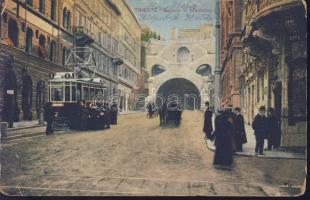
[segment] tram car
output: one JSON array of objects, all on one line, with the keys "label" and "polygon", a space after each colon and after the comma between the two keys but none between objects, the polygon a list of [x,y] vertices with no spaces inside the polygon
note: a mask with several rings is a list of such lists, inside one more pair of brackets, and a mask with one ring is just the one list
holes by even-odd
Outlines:
[{"label": "tram car", "polygon": [[88,103],[93,102],[97,95],[104,95],[106,88],[101,78],[75,78],[73,72],[58,72],[60,73],[50,74],[50,78],[48,82],[48,99],[52,104],[52,105],[57,117],[55,119],[55,127],[56,131],[58,126],[59,129],[68,129],[77,130],[79,125],[79,114],[80,108],[79,101],[83,100]]}]

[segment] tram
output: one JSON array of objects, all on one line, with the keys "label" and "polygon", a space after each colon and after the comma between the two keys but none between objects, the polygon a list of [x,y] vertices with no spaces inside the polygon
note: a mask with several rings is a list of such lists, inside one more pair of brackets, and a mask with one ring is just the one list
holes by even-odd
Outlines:
[{"label": "tram", "polygon": [[50,74],[50,78],[48,82],[48,99],[52,104],[52,105],[57,117],[56,116],[55,122],[60,126],[66,127],[74,130],[78,129],[79,106],[79,102],[82,100],[89,103],[93,101],[97,95],[104,95],[106,88],[102,79],[100,78],[75,78],[73,72],[58,72],[54,74]]}]

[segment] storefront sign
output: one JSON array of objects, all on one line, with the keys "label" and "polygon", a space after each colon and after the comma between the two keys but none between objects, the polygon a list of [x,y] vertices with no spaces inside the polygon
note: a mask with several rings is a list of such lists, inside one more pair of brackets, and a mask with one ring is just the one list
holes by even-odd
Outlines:
[{"label": "storefront sign", "polygon": [[7,93],[9,95],[14,95],[14,90],[7,90],[6,94]]}]

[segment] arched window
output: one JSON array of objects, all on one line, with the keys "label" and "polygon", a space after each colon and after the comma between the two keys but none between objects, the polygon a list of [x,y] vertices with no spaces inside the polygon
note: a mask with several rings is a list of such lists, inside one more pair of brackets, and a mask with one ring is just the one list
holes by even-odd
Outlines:
[{"label": "arched window", "polygon": [[39,11],[44,14],[45,14],[45,0],[40,0],[39,3]]},{"label": "arched window", "polygon": [[67,28],[67,21],[68,23],[67,18],[67,14],[68,12],[66,6],[63,10],[63,27],[66,28]]},{"label": "arched window", "polygon": [[39,38],[39,42],[38,51],[39,49],[38,53],[39,57],[44,58],[46,58],[48,55],[47,51],[45,47],[46,40],[44,35],[40,35]]},{"label": "arched window", "polygon": [[18,28],[17,23],[15,20],[11,19],[10,18],[8,25],[8,37],[10,41],[9,41],[11,46],[12,45],[16,47],[18,46],[18,40],[19,32]]},{"label": "arched window", "polygon": [[63,47],[62,52],[62,64],[64,67],[66,62],[67,56],[67,48],[65,47]]},{"label": "arched window", "polygon": [[26,36],[26,40],[25,51],[29,53],[33,52],[32,51],[32,41],[33,33],[32,29],[28,28],[27,29]]},{"label": "arched window", "polygon": [[156,76],[166,71],[164,67],[159,65],[154,65],[152,68],[152,72],[151,73],[152,77]]},{"label": "arched window", "polygon": [[55,21],[56,21],[56,16],[57,4],[57,0],[51,0],[51,19]]},{"label": "arched window", "polygon": [[205,64],[200,66],[199,66],[196,71],[196,73],[200,74],[202,76],[211,76],[212,74],[212,70],[210,65]]},{"label": "arched window", "polygon": [[51,62],[55,62],[56,58],[56,45],[55,41],[51,41],[50,46],[50,60]]},{"label": "arched window", "polygon": [[188,48],[184,47],[182,47],[178,49],[177,54],[177,62],[180,63],[189,62],[190,60],[190,50],[189,52]]},{"label": "arched window", "polygon": [[71,12],[72,11],[68,10],[67,15],[67,29],[71,29]]}]

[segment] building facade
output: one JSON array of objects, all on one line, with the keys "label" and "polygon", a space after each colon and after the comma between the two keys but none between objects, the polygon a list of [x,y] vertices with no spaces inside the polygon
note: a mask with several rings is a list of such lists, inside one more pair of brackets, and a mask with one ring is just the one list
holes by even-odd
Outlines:
[{"label": "building facade", "polygon": [[104,1],[92,0],[7,0],[5,12],[1,16],[1,37],[0,73],[10,79],[1,80],[1,91],[0,100],[1,116],[5,116],[9,112],[6,108],[10,101],[14,100],[14,115],[15,121],[22,120],[31,120],[39,117],[39,111],[47,101],[47,81],[51,73],[74,70],[73,66],[68,64],[72,51],[78,47],[86,47],[92,51],[95,62],[95,75],[104,79],[104,83],[107,87],[105,95],[108,101],[115,95],[113,100],[118,101],[123,110],[131,109],[131,101],[134,97],[141,78],[140,56],[141,52],[141,28],[131,9],[125,1],[121,0],[116,2],[109,0]]},{"label": "building facade", "polygon": [[305,2],[301,0],[263,0],[259,1],[249,0],[244,3],[242,41],[244,47],[243,62],[244,67],[243,72],[240,78],[242,88],[241,91],[241,104],[244,111],[246,122],[250,124],[257,112],[259,106],[273,107],[281,120],[282,137],[281,144],[284,147],[306,147],[307,135],[306,122],[306,108],[307,102],[306,98],[307,86],[307,50],[306,11]]},{"label": "building facade", "polygon": [[242,67],[242,45],[240,39],[242,28],[242,10],[243,0],[233,0],[229,1],[221,1],[221,19],[222,23],[221,36],[221,64],[222,68],[221,77],[221,106],[224,107],[231,105],[234,107],[240,107],[240,85],[239,76],[241,75]]},{"label": "building facade", "polygon": [[[31,1],[11,0],[6,1],[6,7],[1,18],[1,25],[0,36],[1,40],[0,61],[1,86],[0,97],[1,119],[5,119],[5,117],[13,111],[15,121],[24,120],[31,120],[38,117],[40,111],[47,99],[47,81],[49,74],[59,71],[67,71],[71,70],[62,65],[63,54],[61,53],[64,46],[68,49],[72,48],[73,42],[73,36],[71,30],[72,18],[70,17],[64,19],[62,11],[65,6],[70,13],[73,9],[69,0],[35,0]],[[14,101],[14,105],[9,102]]]},{"label": "building facade", "polygon": [[[188,109],[190,110],[203,108],[205,101],[212,101],[211,92],[212,88],[211,88],[213,79],[212,75],[215,63],[215,39],[211,36],[205,39],[197,38],[194,34],[193,37],[188,36],[185,38],[166,41],[151,39],[147,46],[146,55],[146,68],[149,74],[148,85],[149,96],[147,101],[155,101],[160,100],[160,97],[164,97],[166,101],[171,101],[170,97],[173,95],[178,98],[180,105],[183,109]],[[173,27],[172,31],[172,35],[175,35],[175,30]]]}]

